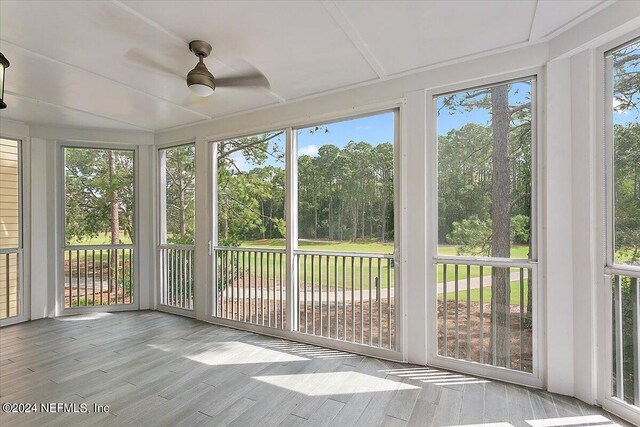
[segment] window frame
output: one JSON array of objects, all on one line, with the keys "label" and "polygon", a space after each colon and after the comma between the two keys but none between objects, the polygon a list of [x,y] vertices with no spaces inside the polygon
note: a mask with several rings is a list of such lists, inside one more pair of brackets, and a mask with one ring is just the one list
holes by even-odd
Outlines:
[{"label": "window frame", "polygon": [[[532,68],[445,86],[426,91],[427,151],[427,253],[428,267],[425,282],[427,288],[427,363],[435,366],[481,376],[494,378],[535,387],[544,387],[546,370],[545,318],[546,308],[545,302],[546,294],[543,282],[546,255],[544,234],[545,220],[543,208],[545,185],[543,179],[542,168],[545,140],[539,135],[543,135],[544,117],[542,107],[545,101],[544,94],[545,76],[544,69],[539,67]],[[438,256],[438,157],[437,112],[436,103],[438,97],[445,95],[521,81],[532,79],[532,95],[531,190],[531,216],[532,252],[529,259],[456,256]],[[438,355],[437,292],[437,267],[439,263],[459,264],[464,263],[510,268],[527,268],[532,270],[532,328],[532,373]]]},{"label": "window frame", "polygon": [[198,298],[198,286],[195,286],[195,281],[194,279],[193,293],[191,296],[193,300],[193,309],[185,308],[164,304],[162,303],[163,281],[163,275],[161,258],[163,249],[171,249],[194,250],[192,273],[195,277],[199,262],[195,253],[197,246],[197,235],[195,231],[197,224],[196,220],[197,210],[194,205],[194,240],[193,244],[178,244],[162,242],[163,227],[166,227],[166,207],[164,204],[166,199],[166,178],[162,173],[162,151],[174,148],[186,146],[193,146],[196,154],[194,156],[194,180],[197,180],[197,144],[195,139],[188,139],[188,140],[159,144],[154,147],[156,174],[155,172],[156,180],[155,193],[157,197],[155,204],[157,211],[154,217],[157,222],[155,227],[154,234],[155,241],[154,250],[155,254],[153,258],[155,262],[155,285],[151,285],[154,291],[154,303],[156,308],[161,311],[193,318],[196,317],[195,310],[196,302]]},{"label": "window frame", "polygon": [[[121,311],[134,311],[140,308],[140,230],[140,199],[140,146],[123,143],[111,142],[107,143],[61,140],[56,140],[57,165],[56,174],[56,198],[58,218],[57,231],[55,240],[57,276],[55,316],[61,316],[85,313],[89,311],[98,312]],[[95,149],[104,150],[133,151],[134,183],[134,204],[132,244],[108,245],[93,245],[94,247],[109,246],[115,249],[130,249],[134,250],[132,284],[134,288],[131,294],[132,302],[128,304],[112,304],[100,306],[78,307],[65,307],[64,288],[65,284],[64,269],[60,267],[64,261],[64,254],[66,249],[77,250],[93,247],[89,245],[66,245],[66,169],[65,148]]]},{"label": "window frame", "polygon": [[7,140],[13,141],[17,143],[18,183],[18,245],[14,248],[6,248],[7,253],[16,253],[18,256],[17,275],[17,294],[18,302],[17,306],[18,312],[16,316],[6,317],[0,321],[0,326],[5,326],[21,322],[29,319],[30,290],[29,279],[25,273],[28,269],[30,259],[26,258],[28,253],[27,248],[29,242],[25,235],[30,231],[24,227],[25,223],[25,217],[29,216],[28,205],[24,203],[30,195],[24,193],[28,191],[28,187],[29,163],[26,158],[28,155],[28,138],[12,135],[6,135],[2,134],[1,138]]},{"label": "window frame", "polygon": [[438,173],[439,159],[438,154],[437,113],[433,124],[435,133],[434,145],[435,157],[434,165],[436,181],[434,207],[435,205],[435,246],[434,250],[435,258],[438,262],[494,262],[501,266],[526,267],[533,263],[537,263],[539,258],[538,247],[539,243],[538,232],[538,184],[539,173],[538,168],[538,129],[539,125],[538,114],[539,74],[528,74],[521,77],[516,77],[473,86],[461,86],[462,88],[453,89],[442,92],[436,92],[430,96],[433,103],[432,109],[437,110],[435,106],[438,98],[470,91],[489,88],[518,82],[531,81],[531,114],[532,118],[530,151],[531,159],[531,213],[530,217],[531,239],[531,252],[529,258],[509,258],[478,256],[438,255],[438,249],[439,243],[437,238],[438,234],[439,214]]},{"label": "window frame", "polygon": [[[205,313],[208,320],[218,324],[235,327],[239,325],[243,329],[275,335],[347,351],[352,351],[399,361],[405,359],[407,350],[404,345],[406,328],[404,310],[407,297],[404,281],[406,264],[406,239],[403,225],[406,221],[406,196],[401,192],[405,182],[406,146],[406,98],[398,98],[381,102],[339,110],[326,114],[309,115],[299,120],[288,120],[249,128],[245,130],[204,137],[209,150],[207,154],[209,176],[207,182],[211,199],[208,204],[209,213],[208,272],[208,289],[215,283],[216,271],[214,252],[218,246],[217,177],[217,152],[219,143],[234,138],[239,138],[281,130],[285,130],[285,168],[286,180],[285,184],[287,225],[287,240],[294,243],[286,245],[286,254],[289,267],[293,265],[293,254],[297,249],[297,232],[293,232],[294,238],[290,238],[292,232],[290,225],[298,220],[294,217],[297,211],[297,143],[295,139],[295,129],[308,127],[313,125],[337,122],[391,111],[395,111],[394,172],[394,208],[395,246],[394,261],[397,268],[395,279],[397,300],[395,309],[396,329],[396,349],[392,351],[374,347],[363,347],[357,344],[292,331],[297,325],[287,317],[287,330],[266,329],[258,325],[219,318],[214,315],[217,309],[214,294],[208,294]],[[287,301],[294,301],[295,293],[288,279],[287,280]],[[288,274],[287,277],[292,279],[296,274]],[[286,312],[293,313],[293,309]]]},{"label": "window frame", "polygon": [[640,30],[635,30],[611,41],[595,49],[594,61],[595,73],[594,86],[600,88],[595,96],[596,112],[597,157],[596,159],[597,174],[600,184],[596,189],[600,209],[596,212],[597,226],[597,257],[602,266],[596,282],[598,299],[597,314],[599,320],[598,335],[598,345],[599,367],[597,377],[598,383],[597,392],[598,400],[603,408],[628,420],[640,417],[640,409],[613,395],[613,342],[615,334],[613,327],[613,301],[612,282],[614,275],[640,277],[640,266],[635,266],[615,263],[615,217],[614,204],[615,194],[614,159],[613,117],[611,100],[613,96],[613,66],[609,67],[612,53],[628,45],[640,41]]},{"label": "window frame", "polygon": [[623,43],[618,44],[606,50],[602,54],[604,73],[604,124],[603,129],[604,141],[605,189],[604,193],[605,219],[606,224],[605,231],[605,243],[606,247],[605,254],[605,271],[611,274],[640,274],[640,266],[617,263],[615,259],[615,235],[616,231],[615,216],[615,191],[615,158],[613,112],[608,103],[613,97],[613,69],[612,58],[614,52],[636,43],[640,43],[640,34]]}]

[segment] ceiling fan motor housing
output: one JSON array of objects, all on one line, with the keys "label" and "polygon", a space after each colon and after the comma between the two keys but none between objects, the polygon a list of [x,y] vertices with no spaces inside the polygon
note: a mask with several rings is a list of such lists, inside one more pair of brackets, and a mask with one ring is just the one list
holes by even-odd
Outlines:
[{"label": "ceiling fan motor housing", "polygon": [[211,45],[203,41],[196,40],[189,43],[190,50],[199,58],[199,61],[196,65],[187,75],[187,83],[188,87],[195,85],[200,85],[209,87],[211,91],[215,90],[215,83],[214,76],[211,74],[202,60],[202,59],[210,55],[212,49]]}]

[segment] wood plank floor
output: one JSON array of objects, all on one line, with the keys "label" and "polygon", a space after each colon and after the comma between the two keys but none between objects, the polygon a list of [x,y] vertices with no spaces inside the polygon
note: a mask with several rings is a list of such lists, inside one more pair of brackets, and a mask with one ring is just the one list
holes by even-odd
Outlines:
[{"label": "wood plank floor", "polygon": [[[342,426],[359,425],[420,426],[487,424],[506,426],[530,426],[530,420],[559,419],[546,425],[564,425],[571,416],[580,425],[625,425],[600,409],[563,396],[425,367],[396,363],[253,334],[158,312],[144,311],[45,319],[7,327],[0,330],[0,402],[86,404],[90,413],[0,413],[0,426],[40,425],[63,426],[86,425],[187,426],[207,425],[224,426],[329,425]],[[95,413],[93,404],[110,406],[107,413]]]}]

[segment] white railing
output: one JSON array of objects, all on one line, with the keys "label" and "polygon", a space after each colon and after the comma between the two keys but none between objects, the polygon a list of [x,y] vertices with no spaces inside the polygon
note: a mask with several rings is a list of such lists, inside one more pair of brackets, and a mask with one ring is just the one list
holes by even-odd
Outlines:
[{"label": "white railing", "polygon": [[[297,318],[297,332],[385,349],[396,350],[394,267],[393,255],[312,251],[296,250],[294,254],[294,263],[297,267],[298,276],[291,279],[295,296],[292,309]],[[229,247],[215,247],[215,283],[214,316],[223,319],[237,321],[285,330],[287,309],[287,284],[286,251],[282,249],[264,249]]]},{"label": "white railing", "polygon": [[437,288],[438,355],[451,358],[502,367],[525,372],[533,372],[533,312],[534,271],[537,265],[527,260],[490,260],[447,257],[437,257],[436,264],[438,277]]},{"label": "white railing", "polygon": [[160,284],[160,305],[188,310],[193,310],[194,296],[194,247],[191,245],[179,245],[168,244],[159,246]]},{"label": "white railing", "polygon": [[613,327],[613,357],[612,396],[635,406],[640,407],[640,302],[640,274],[634,275],[630,272],[616,271],[611,275]]},{"label": "white railing", "polygon": [[281,329],[285,329],[286,304],[285,299],[286,273],[285,251],[277,249],[259,249],[228,247],[215,247],[216,280],[215,299],[215,316],[220,318],[233,320]]},{"label": "white railing", "polygon": [[394,256],[390,254],[349,253],[314,251],[296,251],[295,256],[298,272],[297,286],[298,298],[299,332],[380,348],[396,350],[395,317]]},{"label": "white railing", "polygon": [[64,259],[64,308],[72,308],[93,306],[133,304],[134,286],[134,255],[135,245],[106,245],[100,246],[86,245],[65,247],[63,251]]},{"label": "white railing", "polygon": [[19,316],[21,308],[20,293],[20,288],[21,254],[21,249],[0,249],[0,319],[4,319]]}]

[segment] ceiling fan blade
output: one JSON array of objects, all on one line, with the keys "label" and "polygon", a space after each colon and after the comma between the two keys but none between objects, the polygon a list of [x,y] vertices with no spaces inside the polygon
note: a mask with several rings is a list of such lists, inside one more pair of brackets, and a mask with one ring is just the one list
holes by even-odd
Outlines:
[{"label": "ceiling fan blade", "polygon": [[215,78],[216,87],[249,88],[265,88],[270,89],[270,84],[267,78],[260,72],[244,75],[229,77]]},{"label": "ceiling fan blade", "polygon": [[141,51],[135,49],[131,49],[125,53],[124,58],[130,63],[135,66],[144,68],[145,69],[170,75],[181,79],[185,78],[186,74],[184,75],[180,72],[158,61]]}]

